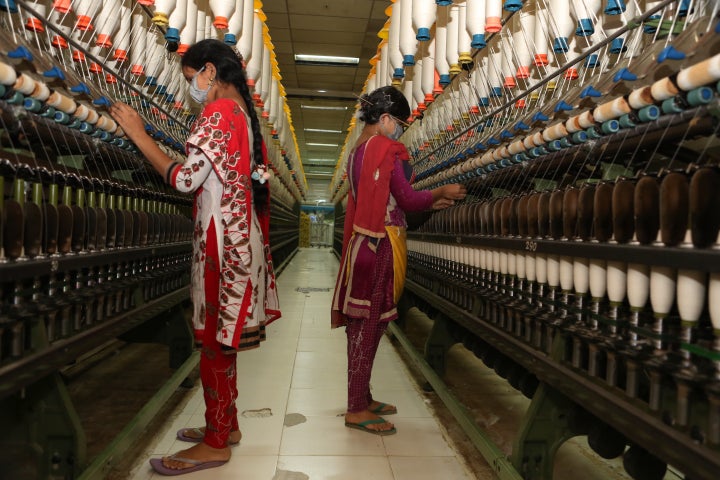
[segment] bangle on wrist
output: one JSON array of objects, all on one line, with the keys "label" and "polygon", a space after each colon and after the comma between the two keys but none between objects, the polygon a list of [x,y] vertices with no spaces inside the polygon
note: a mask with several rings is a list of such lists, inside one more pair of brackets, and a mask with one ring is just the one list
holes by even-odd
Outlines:
[{"label": "bangle on wrist", "polygon": [[165,175],[165,180],[167,184],[170,184],[170,177],[175,167],[180,165],[178,162],[174,161],[169,164],[169,165],[166,170]]}]

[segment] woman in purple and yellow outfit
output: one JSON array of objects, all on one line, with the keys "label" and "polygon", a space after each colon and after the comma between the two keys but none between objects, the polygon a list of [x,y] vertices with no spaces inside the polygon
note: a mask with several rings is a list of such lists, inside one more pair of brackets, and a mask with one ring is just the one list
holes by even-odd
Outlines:
[{"label": "woman in purple and yellow outfit", "polygon": [[332,305],[332,328],[345,326],[348,342],[348,406],[345,418],[345,426],[381,435],[396,433],[394,426],[379,416],[397,413],[395,406],[373,400],[370,390],[370,377],[379,342],[389,322],[397,318],[397,304],[404,285],[407,260],[406,255],[406,227],[405,212],[444,208],[465,197],[465,188],[458,184],[446,185],[430,191],[415,191],[410,184],[412,172],[407,151],[404,145],[396,141],[403,132],[403,120],[410,116],[410,108],[403,94],[393,87],[387,85],[361,97],[360,118],[365,125],[349,157],[347,168],[350,190],[345,220],[342,257]]}]

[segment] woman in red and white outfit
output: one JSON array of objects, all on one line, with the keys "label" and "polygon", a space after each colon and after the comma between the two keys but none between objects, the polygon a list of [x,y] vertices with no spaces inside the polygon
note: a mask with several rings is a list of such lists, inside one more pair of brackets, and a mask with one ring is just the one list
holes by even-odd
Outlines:
[{"label": "woman in red and white outfit", "polygon": [[192,128],[186,143],[187,160],[182,166],[164,154],[145,130],[143,120],[130,106],[117,102],[109,110],[128,136],[169,184],[181,191],[194,193],[194,230],[191,295],[194,307],[193,320],[196,341],[201,348],[200,370],[206,406],[206,427],[179,430],[178,438],[197,444],[172,456],[151,460],[152,467],[160,474],[175,475],[222,465],[230,459],[230,445],[239,442],[240,437],[235,400],[238,394],[236,380],[236,351],[257,347],[265,337],[265,326],[280,316],[268,239],[269,213],[269,192],[263,177],[266,152],[241,61],[232,48],[217,40],[204,40],[189,48],[182,59],[182,71],[190,86],[190,96],[204,107]]}]

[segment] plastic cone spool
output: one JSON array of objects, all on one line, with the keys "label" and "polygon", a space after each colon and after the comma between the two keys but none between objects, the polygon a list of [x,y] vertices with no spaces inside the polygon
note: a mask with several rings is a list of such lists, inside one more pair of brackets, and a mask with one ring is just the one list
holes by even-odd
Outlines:
[{"label": "plastic cone spool", "polygon": [[55,0],[53,3],[53,9],[54,9],[64,14],[68,13],[71,9],[71,0]]},{"label": "plastic cone spool", "polygon": [[226,17],[220,16],[216,16],[214,22],[213,21],[213,26],[220,30],[226,30],[228,27],[228,20]]},{"label": "plastic cone spool", "polygon": [[547,66],[549,63],[547,54],[535,54],[534,57],[534,65],[537,66]]},{"label": "plastic cone spool", "polygon": [[110,35],[106,34],[98,34],[98,36],[96,42],[96,46],[98,46],[104,48],[111,48],[112,46],[112,39]]},{"label": "plastic cone spool", "polygon": [[565,72],[564,77],[565,79],[572,80],[579,78],[579,76],[578,72],[576,68],[570,68]]},{"label": "plastic cone spool", "polygon": [[54,36],[51,42],[52,45],[57,48],[66,49],[68,48],[68,44],[66,40],[62,37],[58,35],[57,35],[55,36]]},{"label": "plastic cone spool", "polygon": [[26,29],[33,32],[40,33],[44,32],[44,27],[42,23],[39,19],[32,17],[34,18],[28,18],[28,19],[25,26]]},{"label": "plastic cone spool", "polygon": [[127,60],[128,56],[128,54],[127,50],[116,49],[114,54],[113,59],[119,62],[123,62]]},{"label": "plastic cone spool", "polygon": [[84,15],[78,15],[77,19],[76,26],[79,30],[86,31],[93,30],[92,19],[91,17]]}]

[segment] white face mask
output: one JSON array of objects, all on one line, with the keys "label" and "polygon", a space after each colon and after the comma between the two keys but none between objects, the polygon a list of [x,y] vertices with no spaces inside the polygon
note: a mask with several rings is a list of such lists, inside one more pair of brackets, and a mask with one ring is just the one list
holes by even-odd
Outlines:
[{"label": "white face mask", "polygon": [[212,86],[212,82],[209,82],[208,86],[205,90],[199,89],[197,78],[199,74],[205,70],[205,66],[204,66],[194,74],[189,88],[189,94],[194,101],[201,104],[206,103],[209,91]]}]

